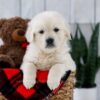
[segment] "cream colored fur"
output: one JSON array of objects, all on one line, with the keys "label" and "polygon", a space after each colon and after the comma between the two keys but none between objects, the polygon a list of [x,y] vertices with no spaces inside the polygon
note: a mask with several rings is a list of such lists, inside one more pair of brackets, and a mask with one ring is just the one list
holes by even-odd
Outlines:
[{"label": "cream colored fur", "polygon": [[[64,19],[59,13],[55,12],[47,11],[49,12],[44,12],[37,15],[29,22],[28,28],[26,33],[26,37],[29,42],[29,46],[27,48],[26,53],[24,57],[23,62],[21,66],[21,68],[23,72],[24,76],[23,78],[23,82],[24,86],[28,89],[32,88],[36,82],[36,71],[39,70],[49,70],[48,80],[47,83],[49,87],[51,90],[56,88],[59,84],[62,76],[64,75],[66,71],[70,70],[75,71],[75,64],[71,57],[69,52],[70,50],[69,42],[70,38],[70,33],[68,25],[67,26]],[[46,48],[46,39],[50,37],[52,37],[54,40],[55,47],[51,48]],[[59,30],[58,32],[54,32],[54,27],[59,28]],[[42,30],[44,31],[44,34],[42,34],[38,33]]]}]

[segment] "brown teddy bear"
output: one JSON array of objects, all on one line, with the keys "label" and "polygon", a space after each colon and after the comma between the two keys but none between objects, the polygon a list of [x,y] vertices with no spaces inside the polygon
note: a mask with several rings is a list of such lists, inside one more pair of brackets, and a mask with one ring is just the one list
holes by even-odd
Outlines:
[{"label": "brown teddy bear", "polygon": [[25,52],[25,48],[23,47],[24,43],[25,42],[26,42],[25,36],[25,32],[27,27],[28,20],[23,19],[19,17],[14,17],[16,18],[5,19],[1,19],[0,22],[0,66],[1,68],[12,67],[18,67],[16,68],[20,67],[20,65],[22,61],[23,56]]},{"label": "brown teddy bear", "polygon": [[[27,43],[25,37],[25,33],[27,26],[27,24],[29,20],[26,20],[19,17],[14,17],[16,18],[5,19],[1,19],[0,22],[0,68],[13,67],[20,67],[20,65],[22,61],[23,56],[25,52],[25,48],[26,49],[25,47],[24,49],[25,43]],[[0,100],[7,100],[2,94],[1,92],[0,95]]]}]

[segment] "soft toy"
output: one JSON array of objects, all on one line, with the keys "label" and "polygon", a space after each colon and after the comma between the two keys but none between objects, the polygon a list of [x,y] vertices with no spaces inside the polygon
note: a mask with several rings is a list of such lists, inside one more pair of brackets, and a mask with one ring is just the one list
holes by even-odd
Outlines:
[{"label": "soft toy", "polygon": [[25,20],[19,17],[14,17],[16,18],[4,19],[0,20],[0,68],[11,67],[19,67],[22,61],[23,56],[25,52],[25,48],[22,46],[24,46],[24,42],[26,42],[25,35],[24,37],[27,26],[27,24],[28,20]]},{"label": "soft toy", "polygon": [[[23,42],[26,42],[25,35],[24,37],[27,26],[27,24],[28,20],[23,19],[19,17],[14,17],[16,18],[5,19],[1,19],[0,22],[0,68],[11,67],[20,67],[21,62],[24,54],[25,52],[25,43]],[[0,100],[6,100],[6,99],[2,94],[1,92],[0,94]]]}]

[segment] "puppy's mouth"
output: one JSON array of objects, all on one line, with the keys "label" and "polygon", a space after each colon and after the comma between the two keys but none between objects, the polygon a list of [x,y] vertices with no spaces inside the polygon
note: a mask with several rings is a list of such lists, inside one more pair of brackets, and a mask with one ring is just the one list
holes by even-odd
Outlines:
[{"label": "puppy's mouth", "polygon": [[46,48],[54,48],[56,46],[53,44],[48,44],[47,43]]}]

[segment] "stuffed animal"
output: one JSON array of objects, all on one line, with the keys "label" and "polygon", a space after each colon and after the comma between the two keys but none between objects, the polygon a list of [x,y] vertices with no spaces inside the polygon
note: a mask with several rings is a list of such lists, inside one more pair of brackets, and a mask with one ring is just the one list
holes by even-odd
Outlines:
[{"label": "stuffed animal", "polygon": [[[16,18],[5,19],[1,19],[0,22],[0,68],[11,67],[20,67],[20,65],[22,61],[23,56],[25,52],[25,48],[24,48],[26,41],[25,37],[25,33],[27,26],[27,24],[29,20],[26,20],[19,17],[14,17]],[[1,92],[0,95],[0,100],[7,100],[2,94]]]},{"label": "stuffed animal", "polygon": [[25,52],[25,48],[23,47],[25,42],[26,42],[25,36],[25,32],[27,27],[28,20],[23,19],[19,17],[14,17],[16,18],[5,19],[1,19],[0,22],[0,68],[11,67],[18,67],[16,68],[20,67],[20,65],[22,61],[23,56]]}]

